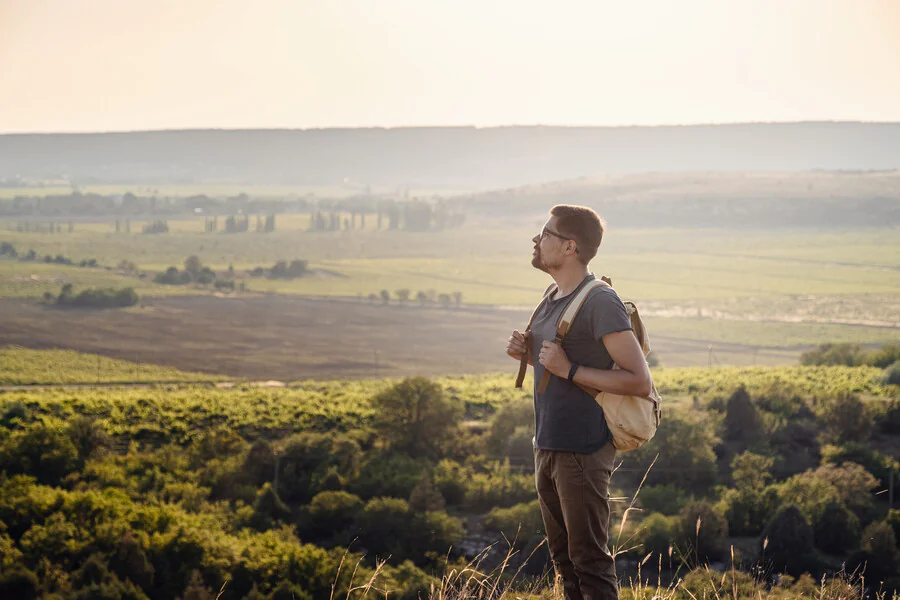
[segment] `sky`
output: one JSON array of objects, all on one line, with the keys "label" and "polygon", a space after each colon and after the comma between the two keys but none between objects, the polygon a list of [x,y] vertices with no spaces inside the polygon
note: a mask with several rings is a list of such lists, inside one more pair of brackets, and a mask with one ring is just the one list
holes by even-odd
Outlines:
[{"label": "sky", "polygon": [[209,128],[295,128],[451,125],[636,125],[843,120],[900,122],[900,0],[474,0],[0,0],[0,133]]}]

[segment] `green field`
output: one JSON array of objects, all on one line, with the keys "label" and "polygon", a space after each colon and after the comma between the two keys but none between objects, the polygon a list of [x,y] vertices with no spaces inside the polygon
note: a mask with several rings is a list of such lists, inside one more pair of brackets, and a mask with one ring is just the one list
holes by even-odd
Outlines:
[{"label": "green field", "polygon": [[0,386],[30,385],[101,384],[132,383],[213,382],[227,380],[226,377],[184,372],[173,368],[142,364],[65,350],[34,350],[18,347],[0,348]]},{"label": "green field", "polygon": [[[874,344],[900,340],[900,247],[895,230],[877,229],[838,231],[738,231],[714,229],[612,229],[591,268],[597,273],[611,276],[620,295],[639,304],[657,335],[776,348],[840,341]],[[0,232],[0,241],[9,241],[22,253],[33,248],[39,256],[61,254],[76,261],[91,257],[108,267],[129,259],[142,271],[158,272],[196,254],[204,263],[221,272],[232,266],[249,291],[303,295],[363,297],[407,288],[414,299],[417,292],[433,290],[436,294],[460,292],[465,305],[531,306],[548,282],[547,276],[530,267],[531,237],[541,224],[539,219],[527,227],[520,217],[517,226],[479,217],[460,229],[425,233],[375,230],[375,218],[369,217],[365,231],[309,233],[307,215],[279,216],[276,233],[203,234],[203,218],[171,222],[169,235],[139,235],[140,223],[132,223],[132,233],[115,233],[113,223],[77,224],[74,233]],[[79,286],[131,286],[145,295],[204,293],[196,289],[158,285],[106,271],[4,260],[0,262],[0,296],[37,297],[67,281]],[[242,278],[245,270],[293,259],[307,260],[315,275],[293,280]]]}]

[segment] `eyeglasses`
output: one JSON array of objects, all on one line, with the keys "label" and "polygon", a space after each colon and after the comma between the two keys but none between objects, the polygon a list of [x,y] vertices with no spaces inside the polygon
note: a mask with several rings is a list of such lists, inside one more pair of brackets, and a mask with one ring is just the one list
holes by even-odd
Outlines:
[{"label": "eyeglasses", "polygon": [[[540,239],[544,238],[547,233],[562,240],[567,241],[576,241],[571,238],[566,237],[545,227],[541,231]],[[578,253],[578,249],[576,245],[575,253]]]},{"label": "eyeglasses", "polygon": [[571,242],[572,238],[568,238],[558,233],[551,230],[546,227],[545,226],[542,230],[540,237],[542,239],[547,234],[549,234],[560,239]]}]

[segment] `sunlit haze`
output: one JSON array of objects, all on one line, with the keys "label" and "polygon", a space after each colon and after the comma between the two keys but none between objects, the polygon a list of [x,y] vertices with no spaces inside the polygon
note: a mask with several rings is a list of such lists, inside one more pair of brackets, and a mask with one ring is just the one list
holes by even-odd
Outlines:
[{"label": "sunlit haze", "polygon": [[823,120],[900,121],[900,3],[893,0],[801,0],[596,2],[535,3],[515,0],[423,2],[416,0],[258,0],[158,0],[152,1],[0,0],[0,132],[129,130],[185,128],[305,128],[355,126],[552,124],[607,125]]}]

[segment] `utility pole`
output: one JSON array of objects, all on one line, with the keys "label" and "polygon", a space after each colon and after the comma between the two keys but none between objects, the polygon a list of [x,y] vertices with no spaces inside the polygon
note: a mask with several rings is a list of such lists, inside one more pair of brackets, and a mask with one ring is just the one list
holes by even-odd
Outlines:
[{"label": "utility pole", "polygon": [[889,510],[893,510],[894,486],[894,469],[895,468],[891,467],[889,473]]}]

